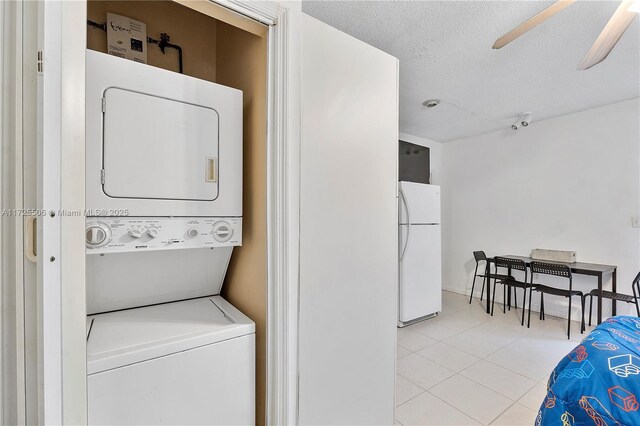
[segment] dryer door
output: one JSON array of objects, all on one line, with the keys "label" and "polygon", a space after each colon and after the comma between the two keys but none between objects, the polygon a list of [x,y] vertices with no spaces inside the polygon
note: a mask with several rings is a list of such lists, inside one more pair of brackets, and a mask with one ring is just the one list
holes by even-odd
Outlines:
[{"label": "dryer door", "polygon": [[218,169],[219,121],[218,113],[211,108],[123,89],[111,87],[104,92],[103,153],[103,190],[108,197],[119,198],[212,201],[218,197]]}]

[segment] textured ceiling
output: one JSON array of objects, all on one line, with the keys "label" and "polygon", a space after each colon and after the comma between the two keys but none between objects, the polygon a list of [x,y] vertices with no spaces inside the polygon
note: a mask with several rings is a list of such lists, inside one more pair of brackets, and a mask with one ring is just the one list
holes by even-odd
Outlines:
[{"label": "textured ceiling", "polygon": [[[400,59],[400,128],[403,132],[443,142],[509,127],[519,113],[532,112],[536,121],[637,97],[640,93],[640,18],[636,18],[607,59],[589,70],[577,71],[577,66],[618,5],[618,1],[579,1],[500,50],[490,49],[495,39],[554,2],[548,1],[303,1],[304,12]],[[427,110],[421,103],[428,98],[439,98],[443,101],[438,107]]]}]

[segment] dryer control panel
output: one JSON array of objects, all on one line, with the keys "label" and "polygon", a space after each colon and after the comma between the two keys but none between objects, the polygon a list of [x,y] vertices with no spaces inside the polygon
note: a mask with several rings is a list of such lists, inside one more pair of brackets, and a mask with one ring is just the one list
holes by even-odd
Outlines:
[{"label": "dryer control panel", "polygon": [[87,220],[85,237],[88,254],[97,254],[144,251],[195,248],[207,248],[240,246],[242,242],[242,218],[235,217],[177,218],[149,217],[92,217]]}]

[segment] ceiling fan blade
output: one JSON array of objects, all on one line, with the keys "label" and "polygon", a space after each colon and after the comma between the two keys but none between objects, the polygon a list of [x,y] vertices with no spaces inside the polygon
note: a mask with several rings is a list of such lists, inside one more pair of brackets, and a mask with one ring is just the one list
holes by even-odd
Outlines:
[{"label": "ceiling fan blade", "polygon": [[590,68],[604,60],[609,54],[633,20],[637,14],[627,10],[634,0],[625,0],[620,4],[596,40],[579,65],[577,70],[585,70]]},{"label": "ceiling fan blade", "polygon": [[554,15],[560,12],[575,2],[577,0],[561,0],[556,2],[509,32],[505,34],[496,40],[492,47],[494,49],[499,49],[519,37],[526,32],[550,18]]}]

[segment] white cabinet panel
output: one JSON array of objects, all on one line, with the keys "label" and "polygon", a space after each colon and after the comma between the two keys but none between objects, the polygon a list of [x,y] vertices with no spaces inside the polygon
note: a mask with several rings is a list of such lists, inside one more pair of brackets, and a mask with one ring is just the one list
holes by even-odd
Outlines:
[{"label": "white cabinet panel", "polygon": [[88,376],[88,391],[89,425],[156,425],[163,424],[186,425],[190,424],[227,425],[245,425],[254,424],[255,413],[254,398],[255,387],[254,364],[254,334],[212,344],[143,362],[94,374]]},{"label": "white cabinet panel", "polygon": [[300,264],[299,381],[299,424],[393,424],[397,306],[397,160],[398,124],[397,59],[308,16],[303,16],[301,85],[302,95]]}]

